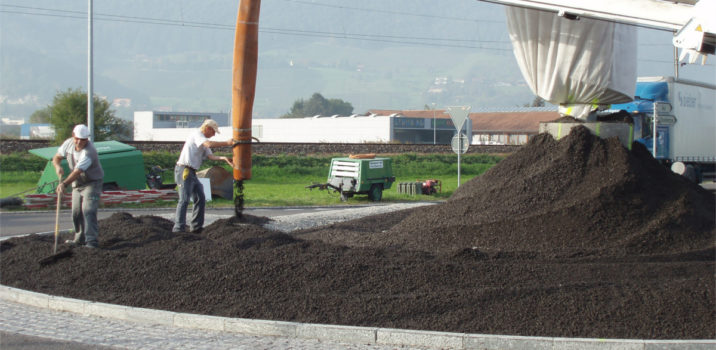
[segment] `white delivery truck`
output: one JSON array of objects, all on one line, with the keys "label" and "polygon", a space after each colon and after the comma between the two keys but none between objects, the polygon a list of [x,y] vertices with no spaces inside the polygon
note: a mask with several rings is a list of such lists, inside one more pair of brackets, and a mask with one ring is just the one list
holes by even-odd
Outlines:
[{"label": "white delivery truck", "polygon": [[612,105],[611,110],[624,110],[630,113],[634,120],[634,141],[642,142],[656,158],[676,172],[686,176],[699,183],[705,177],[713,178],[715,174],[716,154],[716,85],[661,76],[662,77],[641,77],[637,79],[634,101],[622,104]]}]

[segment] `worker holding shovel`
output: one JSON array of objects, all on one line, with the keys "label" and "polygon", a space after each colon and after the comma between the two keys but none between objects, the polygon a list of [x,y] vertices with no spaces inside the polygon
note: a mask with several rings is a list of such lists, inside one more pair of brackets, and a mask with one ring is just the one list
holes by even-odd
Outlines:
[{"label": "worker holding shovel", "polygon": [[206,119],[199,129],[190,134],[183,147],[175,168],[175,181],[178,187],[179,197],[172,232],[184,232],[186,228],[186,216],[189,200],[193,201],[193,206],[189,232],[199,233],[203,230],[205,205],[205,197],[203,187],[196,174],[205,159],[224,161],[233,167],[232,158],[213,155],[211,147],[231,146],[236,142],[232,139],[225,141],[210,141],[209,139],[219,132],[218,124],[213,119]]},{"label": "worker holding shovel", "polygon": [[[89,139],[90,132],[87,126],[80,124],[73,129],[73,136],[65,141],[59,148],[52,160],[59,182],[56,192],[59,198],[65,191],[66,186],[72,184],[72,214],[75,236],[73,240],[67,240],[66,244],[81,245],[92,248],[98,248],[98,229],[97,214],[103,183],[104,172],[100,163],[97,151]],[[63,181],[64,172],[61,163],[62,158],[66,158],[71,172]]]}]

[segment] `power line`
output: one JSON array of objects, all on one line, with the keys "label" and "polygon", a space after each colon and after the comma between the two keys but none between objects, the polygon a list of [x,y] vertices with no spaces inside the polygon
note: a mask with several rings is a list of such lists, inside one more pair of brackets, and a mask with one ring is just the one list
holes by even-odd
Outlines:
[{"label": "power line", "polygon": [[[259,32],[282,35],[357,40],[387,43],[439,47],[446,47],[503,51],[512,51],[511,41],[442,38],[436,37],[396,36],[375,34],[345,33],[265,27],[260,27]],[[234,31],[234,25],[226,25],[208,22],[201,22],[134,16],[129,16],[95,13],[95,19],[101,21],[128,23],[134,23],[195,28],[227,30]],[[6,4],[0,4],[0,7],[7,7],[35,11],[44,11],[50,13],[32,12],[13,10],[4,10],[0,9],[0,13],[6,13],[86,20],[87,12]],[[437,16],[393,11],[353,7],[295,0],[284,0],[305,5],[336,8],[354,11],[363,11],[452,20],[479,22],[497,22],[502,23],[502,21],[486,21],[455,17]],[[510,45],[508,48],[483,46],[483,44]],[[646,59],[640,59],[640,61],[670,63],[672,62]],[[661,46],[666,44],[639,44],[639,46]],[[713,64],[706,64],[706,66],[713,66]],[[53,14],[54,11],[61,14]]]},{"label": "power line", "polygon": [[[260,27],[259,32],[286,35],[332,38],[338,38],[390,43],[448,47],[484,49],[491,50],[508,51],[512,48],[487,47],[482,44],[510,44],[510,41],[488,40],[461,39],[430,37],[404,36],[397,36],[374,34],[348,33],[327,32],[265,27]],[[177,20],[131,16],[112,15],[97,13],[94,18],[99,21],[105,21],[131,23],[202,28],[226,30],[234,30],[234,26],[203,22],[181,21]],[[18,8],[35,11],[46,11],[51,13],[43,13],[12,10],[0,10],[0,13],[8,13],[54,17],[84,19],[86,18],[86,12],[43,8],[15,5],[8,5],[0,4],[1,6]],[[469,45],[470,43],[479,44],[479,46]],[[63,14],[54,14],[50,12],[58,12]]]},{"label": "power line", "polygon": [[[233,29],[233,26],[219,24],[206,22],[192,22],[188,21],[146,17],[116,15],[99,13],[95,12],[93,15],[96,19],[109,21],[113,21],[136,23],[140,23],[174,25],[184,25],[188,24],[192,26],[225,29]],[[29,10],[53,12],[68,13],[68,15],[56,15],[48,13],[25,12],[15,11],[0,10],[0,12],[16,13],[21,14],[57,17],[87,19],[87,12],[83,11],[75,11],[58,9],[44,8],[15,5],[0,4],[0,6],[18,8]]]},{"label": "power line", "polygon": [[442,16],[423,14],[374,9],[354,7],[330,4],[297,0],[286,0],[284,1],[298,3],[304,5],[326,7],[350,10],[355,11],[361,11],[377,13],[384,13],[394,15],[410,16],[436,19],[440,19],[458,21],[475,22],[479,23],[481,22],[504,23],[504,21],[494,20],[480,20],[467,18],[457,17]]},{"label": "power line", "polygon": [[[259,32],[287,35],[313,37],[334,38],[343,39],[358,40],[389,43],[407,44],[411,44],[423,46],[446,47],[480,49],[503,51],[512,51],[512,47],[508,48],[489,47],[468,45],[448,44],[436,42],[403,41],[399,40],[392,40],[387,36],[376,36],[361,34],[356,35],[344,33],[330,33],[322,32],[300,31],[294,30],[287,32],[281,30],[265,29],[259,29]],[[411,37],[394,37],[406,39]],[[431,40],[443,40],[433,38]],[[508,42],[504,42],[504,44],[511,44]],[[486,42],[489,43],[496,43],[494,42]]]}]

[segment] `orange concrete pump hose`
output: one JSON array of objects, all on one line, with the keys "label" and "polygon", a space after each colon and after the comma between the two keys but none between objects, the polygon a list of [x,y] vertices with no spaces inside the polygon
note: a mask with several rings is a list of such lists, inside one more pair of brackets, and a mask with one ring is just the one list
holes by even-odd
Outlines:
[{"label": "orange concrete pump hose", "polygon": [[260,4],[260,0],[240,0],[235,33],[232,79],[232,115],[233,137],[236,143],[233,148],[233,158],[234,162],[233,175],[236,181],[247,180],[251,178],[251,147],[252,137],[251,133],[252,115],[252,109],[254,100],[257,70],[258,48],[258,27]]},{"label": "orange concrete pump hose", "polygon": [[236,24],[232,76],[232,122],[234,143],[233,148],[233,169],[235,217],[241,217],[244,205],[243,181],[251,178],[251,147],[252,137],[251,133],[252,113],[255,91],[258,54],[258,28],[260,5],[260,0],[240,0]]}]

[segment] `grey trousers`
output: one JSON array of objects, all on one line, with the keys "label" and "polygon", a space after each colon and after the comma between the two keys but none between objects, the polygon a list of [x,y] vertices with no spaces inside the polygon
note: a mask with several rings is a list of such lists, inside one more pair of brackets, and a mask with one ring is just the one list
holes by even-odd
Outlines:
[{"label": "grey trousers", "polygon": [[197,230],[203,228],[205,207],[205,197],[203,187],[196,175],[195,171],[190,171],[186,179],[183,179],[183,174],[185,167],[177,165],[175,168],[175,181],[178,187],[179,197],[175,215],[174,225],[172,231],[175,232],[183,232],[186,228],[186,214],[190,198],[193,204],[190,227],[191,231]]},{"label": "grey trousers", "polygon": [[98,226],[97,215],[103,183],[104,182],[100,179],[72,189],[72,216],[75,234],[74,241],[78,244],[90,244],[94,245],[98,244]]}]

